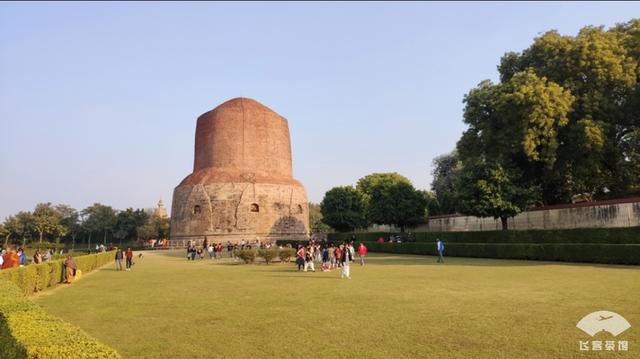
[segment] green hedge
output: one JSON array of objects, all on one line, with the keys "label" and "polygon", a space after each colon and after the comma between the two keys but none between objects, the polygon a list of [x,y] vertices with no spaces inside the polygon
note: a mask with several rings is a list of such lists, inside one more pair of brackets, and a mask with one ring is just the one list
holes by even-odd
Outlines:
[{"label": "green hedge", "polygon": [[[588,228],[557,230],[520,230],[498,231],[454,232],[412,232],[411,237],[417,242],[435,242],[437,238],[450,243],[522,243],[575,244],[579,243],[604,244],[640,244],[640,227],[628,227],[624,228]],[[369,233],[332,233],[327,237],[334,242],[340,242],[351,239],[355,235],[356,241],[373,242],[382,236],[387,242],[390,235],[401,235],[405,237],[409,234],[374,232]]]},{"label": "green hedge", "polygon": [[[462,257],[474,257],[504,259],[513,259],[582,262],[636,265],[640,265],[640,244],[540,244],[518,243],[454,243],[443,241],[445,245],[445,256]],[[386,243],[366,242],[365,244],[371,252],[379,252],[405,254],[432,255],[437,255],[435,243]]]},{"label": "green hedge", "polygon": [[[32,264],[20,267],[2,270],[0,272],[0,282],[4,279],[14,283],[21,289],[24,295],[29,295],[57,285],[62,282],[63,276],[63,264],[65,259],[47,261],[40,264]],[[74,258],[78,268],[85,274],[108,263],[115,260],[115,251],[79,256]]]},{"label": "green hedge", "polygon": [[76,327],[48,313],[44,309],[28,299],[22,294],[22,290],[9,281],[0,280],[0,358],[12,359],[35,358],[122,358],[115,350],[103,344]]}]

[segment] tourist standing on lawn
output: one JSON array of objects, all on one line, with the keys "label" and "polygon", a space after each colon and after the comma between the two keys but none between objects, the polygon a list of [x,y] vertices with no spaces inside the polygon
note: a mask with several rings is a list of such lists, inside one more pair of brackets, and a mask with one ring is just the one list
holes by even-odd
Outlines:
[{"label": "tourist standing on lawn", "polygon": [[301,245],[299,245],[296,254],[296,263],[298,267],[298,271],[301,271],[305,265],[305,251],[303,246]]},{"label": "tourist standing on lawn", "polygon": [[360,258],[360,262],[361,266],[364,266],[364,261],[366,253],[367,255],[368,250],[366,246],[362,243],[360,243],[358,250],[358,254]]},{"label": "tourist standing on lawn", "polygon": [[314,261],[314,254],[313,250],[314,246],[310,245],[305,253],[305,258],[304,273],[305,271],[306,273],[309,268],[314,272],[315,272]]},{"label": "tourist standing on lawn", "polygon": [[131,249],[132,248],[128,248],[126,254],[126,265],[127,271],[130,271],[132,264],[133,253]]},{"label": "tourist standing on lawn", "polygon": [[437,262],[440,263],[444,263],[443,255],[444,249],[444,245],[442,241],[438,238],[437,241],[437,247],[438,255],[439,257]]},{"label": "tourist standing on lawn", "polygon": [[124,256],[123,250],[118,248],[116,251],[115,257],[116,269],[117,271],[121,271],[122,269],[122,263],[121,263]]},{"label": "tourist standing on lawn", "polygon": [[353,259],[351,252],[349,249],[347,244],[345,244],[340,246],[341,252],[341,260],[340,260],[342,268],[341,278],[345,278],[351,279],[350,274],[350,263]]}]

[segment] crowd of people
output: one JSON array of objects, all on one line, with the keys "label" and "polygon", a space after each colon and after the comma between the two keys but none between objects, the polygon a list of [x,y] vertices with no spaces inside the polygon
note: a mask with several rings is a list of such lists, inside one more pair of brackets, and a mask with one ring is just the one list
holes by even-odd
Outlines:
[{"label": "crowd of people", "polygon": [[[22,247],[14,248],[10,246],[7,250],[3,249],[0,252],[0,269],[4,269],[16,267],[22,267],[28,264],[28,260],[26,252]],[[53,249],[47,249],[43,250],[37,249],[32,257],[31,263],[36,264],[46,262],[54,258],[56,251]],[[65,252],[61,249],[58,254],[62,255]]]},{"label": "crowd of people", "polygon": [[209,259],[214,260],[223,258],[225,250],[229,258],[234,258],[236,250],[244,250],[270,248],[273,244],[269,240],[265,241],[261,241],[258,237],[254,241],[250,241],[243,239],[238,243],[233,243],[227,240],[226,244],[210,242],[206,236],[201,246],[198,246],[197,242],[193,240],[188,243],[187,250],[187,260],[205,259],[207,254]]},{"label": "crowd of people", "polygon": [[[344,242],[338,245],[326,242],[318,243],[312,240],[308,245],[299,245],[296,254],[296,263],[299,271],[307,272],[309,270],[315,272],[315,266],[314,262],[320,264],[322,272],[328,272],[334,269],[342,268],[341,278],[351,279],[350,272],[350,263],[354,262],[356,253],[353,242]],[[368,251],[367,247],[362,243],[360,243],[357,250],[361,266],[365,266],[365,257]]]}]

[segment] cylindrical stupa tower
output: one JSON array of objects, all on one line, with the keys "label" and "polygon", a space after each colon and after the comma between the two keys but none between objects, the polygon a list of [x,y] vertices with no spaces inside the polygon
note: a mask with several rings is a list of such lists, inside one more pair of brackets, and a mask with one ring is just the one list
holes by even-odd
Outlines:
[{"label": "cylindrical stupa tower", "polygon": [[171,214],[171,245],[181,246],[191,239],[201,243],[207,237],[210,242],[238,242],[243,239],[249,241],[287,239],[306,239],[308,231],[308,204],[305,189],[292,175],[291,145],[287,120],[270,109],[252,99],[235,98],[198,117],[196,128],[194,170],[174,190]]}]

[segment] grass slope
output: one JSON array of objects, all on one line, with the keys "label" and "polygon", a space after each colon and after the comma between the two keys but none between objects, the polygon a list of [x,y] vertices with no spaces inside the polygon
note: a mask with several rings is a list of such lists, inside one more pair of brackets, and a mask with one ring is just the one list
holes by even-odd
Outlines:
[{"label": "grass slope", "polygon": [[[102,269],[85,280],[36,300],[50,312],[75,324],[117,350],[126,358],[211,358],[215,357],[344,358],[434,357],[449,358],[581,357],[578,340],[629,340],[629,352],[587,353],[604,357],[631,357],[640,353],[640,268],[634,267],[457,258],[447,258],[446,265],[437,265],[434,257],[399,255],[372,255],[364,268],[352,264],[352,280],[341,280],[339,271],[324,273],[297,273],[294,264],[237,265],[228,259],[218,262],[207,260],[188,262],[181,252],[147,253],[130,272],[116,272],[113,267]],[[611,310],[624,316],[633,327],[614,339],[606,332],[591,338],[574,326],[583,316],[596,310]]]}]

